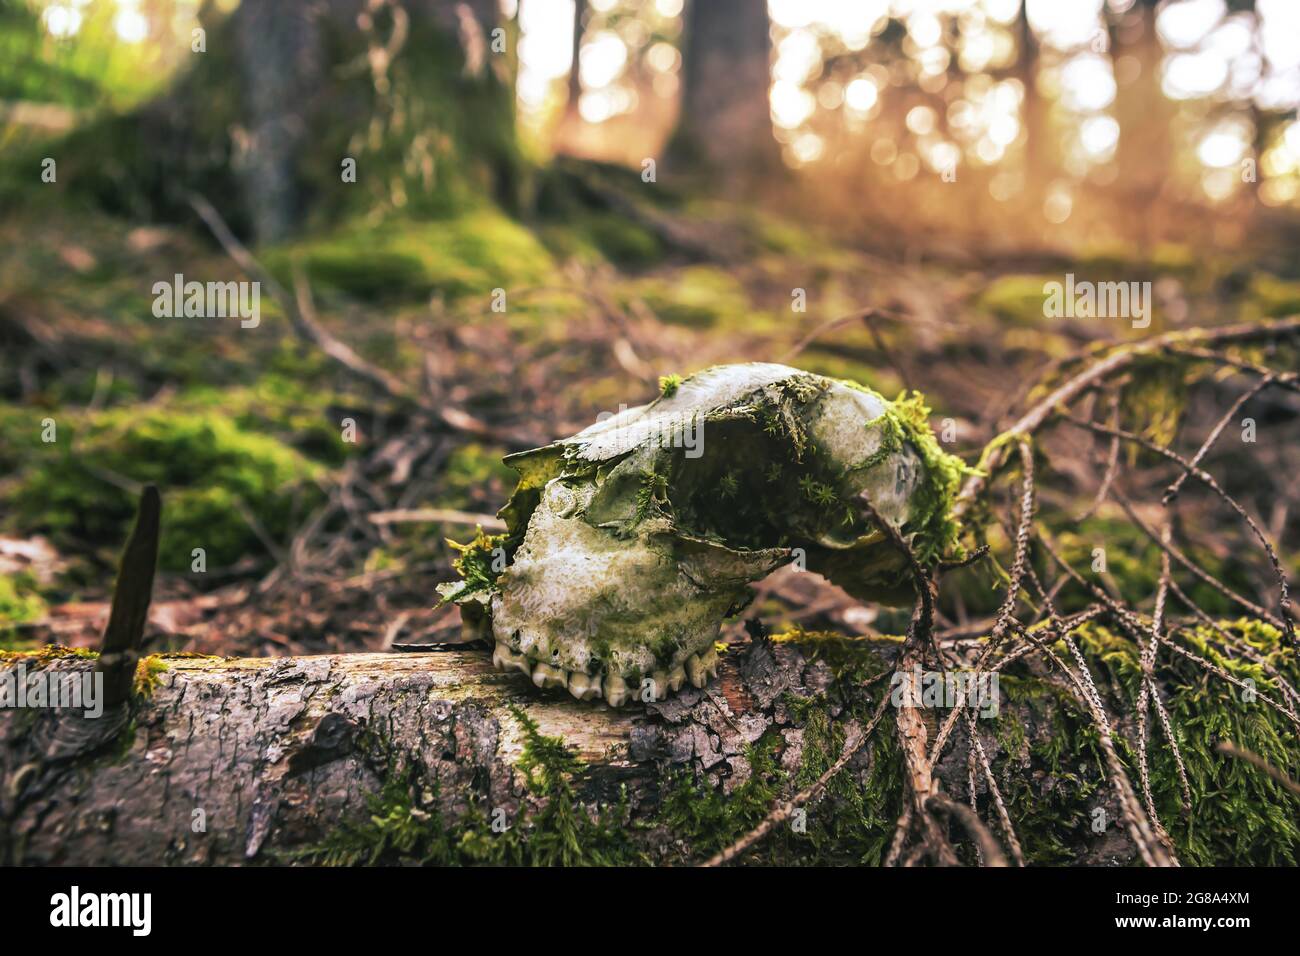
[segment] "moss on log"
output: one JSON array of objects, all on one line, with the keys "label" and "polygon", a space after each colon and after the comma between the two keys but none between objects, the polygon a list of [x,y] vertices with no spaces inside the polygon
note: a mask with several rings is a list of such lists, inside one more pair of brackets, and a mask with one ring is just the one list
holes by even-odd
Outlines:
[{"label": "moss on log", "polygon": [[[448,863],[690,863],[705,859],[747,833],[782,799],[812,782],[836,761],[848,733],[860,730],[890,685],[899,643],[796,633],[771,638],[757,632],[724,653],[719,677],[705,688],[621,710],[576,701],[563,691],[540,693],[519,674],[493,671],[487,653],[476,648],[407,655],[364,654],[277,659],[145,658],[132,702],[92,722],[71,711],[0,709],[0,835],[5,862],[39,864]],[[1080,707],[1032,660],[1003,679],[1000,714],[976,723],[1029,863],[1125,864],[1136,857],[1102,775],[1101,759]],[[1264,721],[1257,710],[1174,675],[1168,685],[1195,765],[1192,815],[1165,819],[1181,854],[1197,860],[1294,862],[1296,847],[1293,798],[1253,768],[1216,755],[1189,738],[1208,725],[1233,733]],[[893,728],[882,725],[820,796],[743,856],[744,863],[881,863],[904,801],[902,761]],[[965,804],[974,778],[976,807],[994,820],[986,782],[970,773],[962,721],[935,773],[945,793]],[[7,657],[6,668],[89,670],[92,658],[49,651]],[[1085,641],[1091,665],[1103,671],[1128,653],[1103,631]],[[1176,803],[1178,783],[1170,767],[1154,767],[1156,805]],[[966,862],[975,862],[974,847],[955,823],[951,837]],[[945,710],[924,710],[931,738]],[[1258,736],[1244,745],[1267,751]]]}]

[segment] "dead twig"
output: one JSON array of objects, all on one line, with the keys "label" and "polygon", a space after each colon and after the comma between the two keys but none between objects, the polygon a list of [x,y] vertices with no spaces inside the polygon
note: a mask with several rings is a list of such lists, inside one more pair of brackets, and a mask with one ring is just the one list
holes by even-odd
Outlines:
[{"label": "dead twig", "polygon": [[1300,795],[1300,785],[1285,774],[1269,764],[1260,756],[1229,741],[1220,741],[1215,748],[1226,755],[1245,761],[1263,772],[1272,779],[1294,794]]},{"label": "dead twig", "polygon": [[531,447],[542,443],[537,437],[490,426],[462,409],[450,405],[433,403],[388,372],[366,361],[350,347],[330,334],[318,321],[309,285],[300,269],[294,266],[295,295],[291,296],[283,287],[236,238],[215,208],[202,196],[191,192],[188,198],[190,205],[204,222],[230,258],[247,274],[254,277],[268,292],[289,318],[291,325],[300,338],[318,348],[354,376],[375,387],[388,397],[433,418],[448,428],[501,442],[516,448]]},{"label": "dead twig", "polygon": [[[1246,403],[1275,382],[1275,377],[1269,373],[1234,402],[1215,425],[1201,446],[1188,462],[1193,469],[1199,466],[1201,462],[1227,426]],[[1162,497],[1162,503],[1167,505],[1174,500],[1191,472],[1188,470],[1181,473],[1167,489]],[[1118,441],[1118,436],[1114,436],[1111,441]]]},{"label": "dead twig", "polygon": [[980,851],[985,866],[995,867],[1008,867],[1007,859],[1001,847],[974,810],[953,800],[941,792],[935,792],[930,795],[926,802],[926,806],[957,818],[974,839]]},{"label": "dead twig", "polygon": [[451,509],[423,508],[425,509],[405,509],[371,512],[367,517],[370,522],[377,525],[383,525],[417,523],[435,523],[477,525],[488,531],[506,531],[506,523],[493,515],[467,512]]},{"label": "dead twig", "polygon": [[1230,507],[1244,522],[1265,550],[1279,585],[1279,617],[1281,628],[1293,645],[1298,643],[1293,624],[1286,573],[1271,542],[1258,524],[1240,504],[1220,486],[1216,479],[1175,452],[1138,434],[1121,429],[1101,425],[1064,412],[1062,418],[1073,425],[1103,434],[1113,435],[1139,445],[1147,450],[1171,460],[1205,485]]},{"label": "dead twig", "polygon": [[1130,345],[1119,346],[1107,356],[1096,361],[1054,389],[1000,435],[987,445],[976,474],[971,475],[962,486],[954,510],[955,516],[960,518],[972,507],[992,476],[1006,461],[1010,436],[1017,434],[1032,435],[1051,417],[1059,406],[1067,405],[1100,383],[1129,368],[1138,359],[1156,353],[1173,353],[1187,347],[1200,347],[1300,335],[1300,314],[1271,321],[1246,323],[1209,329],[1177,330]]},{"label": "dead twig", "polygon": [[777,826],[790,818],[797,808],[816,798],[868,741],[884,715],[890,696],[885,692],[867,727],[857,734],[846,734],[846,739],[840,756],[817,780],[796,794],[789,800],[779,804],[751,831],[701,865],[706,868],[722,866],[741,855],[761,840]]}]

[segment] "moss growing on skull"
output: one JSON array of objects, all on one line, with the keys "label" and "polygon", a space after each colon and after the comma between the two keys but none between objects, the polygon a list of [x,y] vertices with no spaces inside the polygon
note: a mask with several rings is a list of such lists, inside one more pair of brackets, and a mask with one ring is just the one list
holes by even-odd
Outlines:
[{"label": "moss growing on skull", "polygon": [[500,555],[507,537],[505,534],[488,534],[478,527],[475,536],[469,543],[461,544],[450,539],[445,543],[459,554],[452,562],[453,568],[460,575],[461,581],[439,587],[443,596],[440,605],[452,600],[461,600],[476,595],[480,596],[495,591],[496,581],[501,571]]},{"label": "moss growing on skull", "polygon": [[930,410],[922,393],[903,391],[887,408],[880,423],[884,437],[879,454],[888,454],[883,450],[889,446],[898,447],[905,443],[919,455],[922,463],[922,480],[912,495],[910,517],[902,531],[914,536],[912,546],[919,561],[928,566],[945,557],[960,557],[959,528],[952,516],[952,509],[962,481],[974,471],[958,458],[942,450],[929,422]]}]

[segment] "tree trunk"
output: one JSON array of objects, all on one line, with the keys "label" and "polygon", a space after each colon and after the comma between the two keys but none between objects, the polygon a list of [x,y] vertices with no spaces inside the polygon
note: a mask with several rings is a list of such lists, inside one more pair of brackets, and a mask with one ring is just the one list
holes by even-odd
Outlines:
[{"label": "tree trunk", "polygon": [[[860,672],[838,671],[827,654],[760,636],[730,648],[717,679],[703,690],[687,689],[663,702],[612,709],[600,703],[577,703],[564,692],[539,692],[520,674],[495,672],[485,651],[470,648],[422,654],[362,654],[278,659],[150,658],[141,667],[157,679],[131,703],[92,721],[65,709],[0,710],[0,849],[7,864],[222,864],[278,862],[320,844],[350,821],[373,819],[375,797],[403,768],[413,771],[415,804],[454,822],[473,812],[518,823],[545,802],[517,769],[530,730],[561,739],[585,765],[574,775],[572,795],[592,815],[623,800],[630,818],[651,824],[623,828],[646,859],[682,863],[721,849],[711,822],[691,838],[660,823],[672,773],[682,771],[706,794],[739,800],[757,764],[751,747],[771,743],[786,795],[797,789],[799,767],[819,773],[839,755],[840,744],[890,685],[877,681],[869,691]],[[902,803],[893,730],[885,723],[851,761],[822,801],[810,801],[807,818],[831,832],[858,820],[857,839],[884,848]],[[872,851],[836,842],[821,847],[788,824],[764,842],[793,846],[800,860],[860,861]],[[954,796],[966,793],[966,750],[960,730],[935,775]],[[1082,830],[1079,859],[1128,860],[1133,852],[1116,833],[1097,838]],[[49,659],[48,668],[85,671],[94,665],[82,657]],[[1031,741],[1044,722],[1027,713],[1022,722]],[[882,656],[869,667],[873,674],[893,672]],[[776,803],[776,792],[763,796],[759,817]],[[876,816],[863,825],[862,793]],[[751,815],[723,845],[757,822]],[[991,757],[999,747],[984,734]]]},{"label": "tree trunk", "polygon": [[235,50],[249,142],[241,170],[245,205],[258,242],[277,242],[290,234],[302,214],[298,162],[299,154],[307,144],[308,120],[302,106],[324,78],[319,20],[310,3],[299,0],[244,0],[233,15]]},{"label": "tree trunk", "polygon": [[572,47],[573,53],[567,83],[566,114],[577,116],[582,89],[580,66],[580,55],[583,38],[585,34],[585,18],[587,10],[587,0],[575,0]]},{"label": "tree trunk", "polygon": [[1139,235],[1147,252],[1158,241],[1162,225],[1155,214],[1172,165],[1171,127],[1177,112],[1176,106],[1163,93],[1161,76],[1164,50],[1156,29],[1156,3],[1152,0],[1141,0],[1135,8],[1119,16],[1111,31],[1111,57],[1116,64],[1126,57],[1135,65],[1132,76],[1118,83],[1114,114],[1121,128],[1116,155],[1118,174],[1112,190],[1118,196],[1120,208],[1131,220],[1131,234]]},{"label": "tree trunk", "polygon": [[1060,173],[1060,157],[1049,115],[1050,102],[1046,101],[1038,86],[1041,52],[1038,40],[1029,22],[1025,7],[1022,3],[1017,22],[1019,53],[1016,69],[1024,89],[1023,115],[1026,138],[1024,157],[1024,190],[1023,199],[1027,222],[1031,224],[1035,237],[1043,231],[1039,226],[1043,221],[1043,205],[1047,184]]},{"label": "tree trunk", "polygon": [[698,164],[706,173],[750,174],[767,172],[779,165],[779,154],[772,130],[769,105],[771,39],[766,0],[693,0],[687,5],[684,28],[683,83],[679,126],[670,149],[676,164]]}]

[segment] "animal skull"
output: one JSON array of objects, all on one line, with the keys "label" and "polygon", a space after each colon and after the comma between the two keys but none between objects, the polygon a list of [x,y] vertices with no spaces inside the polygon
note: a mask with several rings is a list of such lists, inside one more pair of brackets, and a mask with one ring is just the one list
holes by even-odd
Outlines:
[{"label": "animal skull", "polygon": [[465,580],[440,587],[445,600],[456,600],[468,625],[492,634],[496,667],[524,671],[539,688],[564,687],[582,701],[602,697],[614,707],[634,698],[659,699],[689,683],[700,688],[717,670],[716,639],[724,618],[741,610],[753,595],[748,586],[785,562],[820,572],[858,598],[900,604],[912,591],[905,558],[855,505],[864,491],[879,515],[898,529],[925,561],[955,547],[955,529],[947,514],[961,474],[961,463],[938,449],[919,398],[892,403],[866,388],[769,363],[710,367],[648,404],[609,416],[570,438],[505,458],[521,478],[502,514],[509,530],[503,536],[480,535],[456,563]]}]

